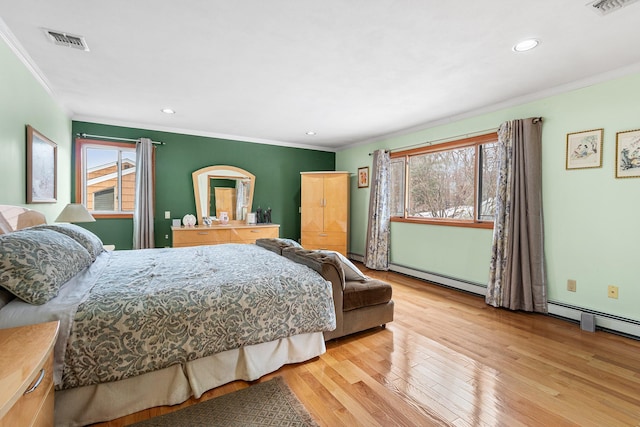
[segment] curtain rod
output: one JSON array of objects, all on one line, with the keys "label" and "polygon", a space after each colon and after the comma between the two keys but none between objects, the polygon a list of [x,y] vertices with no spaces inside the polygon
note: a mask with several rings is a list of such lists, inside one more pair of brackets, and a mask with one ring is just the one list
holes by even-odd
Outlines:
[{"label": "curtain rod", "polygon": [[[408,148],[412,148],[431,145],[437,142],[442,142],[450,140],[454,140],[476,136],[491,132],[495,132],[500,128],[496,127],[492,128],[449,137],[428,141],[396,148],[392,149],[386,149],[385,152],[390,152],[408,149]],[[533,123],[542,122],[544,118],[540,117],[533,117]],[[373,153],[369,153],[370,157]]]},{"label": "curtain rod", "polygon": [[[107,136],[95,135],[83,133],[78,133],[77,136],[84,138],[95,138],[113,140],[128,142],[134,142],[136,143],[140,141],[140,138],[136,139],[126,138],[113,137]],[[152,141],[152,144],[159,145],[165,145],[165,143],[163,142]]]},{"label": "curtain rod", "polygon": [[460,139],[467,138],[484,134],[492,132],[496,132],[498,129],[496,126],[495,128],[491,128],[483,130],[452,136],[433,140],[406,146],[402,147],[395,148],[388,151],[395,151],[422,146],[428,146],[434,143]]},{"label": "curtain rod", "polygon": [[[498,130],[498,128],[491,128],[489,129],[483,130],[443,138],[427,141],[395,148],[391,149],[386,149],[385,152],[390,152],[404,150],[411,148],[426,146],[424,147],[429,146],[437,142],[442,142],[450,140],[455,140],[479,135],[491,132],[494,132]],[[373,153],[369,153],[370,157]]]}]

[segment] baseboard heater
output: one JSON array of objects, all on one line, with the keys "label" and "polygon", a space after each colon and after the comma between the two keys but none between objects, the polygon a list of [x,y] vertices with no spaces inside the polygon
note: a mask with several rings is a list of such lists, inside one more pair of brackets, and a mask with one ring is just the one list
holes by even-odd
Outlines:
[{"label": "baseboard heater", "polygon": [[[584,320],[583,314],[593,315],[596,329],[602,330],[621,335],[634,339],[640,340],[640,321],[617,316],[592,310],[555,301],[548,301],[548,315],[579,324]],[[420,279],[439,285],[483,296],[486,295],[486,285],[413,268],[397,264],[390,264],[390,271],[400,273],[412,277]],[[357,261],[363,262],[365,258],[361,255],[350,253],[349,257]]]}]

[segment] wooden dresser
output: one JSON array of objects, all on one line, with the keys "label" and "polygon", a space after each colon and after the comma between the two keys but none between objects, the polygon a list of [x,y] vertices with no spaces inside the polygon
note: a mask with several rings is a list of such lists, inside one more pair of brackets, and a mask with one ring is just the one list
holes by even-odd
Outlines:
[{"label": "wooden dresser", "polygon": [[7,427],[53,426],[54,420],[53,350],[57,335],[59,326],[58,321],[0,330],[0,427]]},{"label": "wooden dresser", "polygon": [[347,256],[349,212],[349,172],[301,172],[301,244],[306,249],[324,249],[337,251]]},{"label": "wooden dresser", "polygon": [[184,227],[171,227],[172,233],[172,247],[181,247],[205,245],[213,245],[227,243],[244,243],[249,244],[253,243],[260,238],[275,238],[279,237],[279,224],[259,224],[255,225],[218,225],[206,226]]}]

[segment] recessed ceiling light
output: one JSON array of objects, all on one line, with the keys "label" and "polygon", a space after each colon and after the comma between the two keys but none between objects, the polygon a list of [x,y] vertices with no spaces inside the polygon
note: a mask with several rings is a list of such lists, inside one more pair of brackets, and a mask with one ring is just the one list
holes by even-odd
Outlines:
[{"label": "recessed ceiling light", "polygon": [[306,135],[311,136],[317,135],[316,134],[316,132],[314,131],[310,131],[306,132]]},{"label": "recessed ceiling light", "polygon": [[520,42],[516,44],[512,49],[516,52],[524,52],[533,49],[538,46],[540,42],[538,40],[534,39],[528,39]]},{"label": "recessed ceiling light", "polygon": [[174,110],[170,108],[164,108],[160,111],[166,114],[175,114],[175,110]]}]

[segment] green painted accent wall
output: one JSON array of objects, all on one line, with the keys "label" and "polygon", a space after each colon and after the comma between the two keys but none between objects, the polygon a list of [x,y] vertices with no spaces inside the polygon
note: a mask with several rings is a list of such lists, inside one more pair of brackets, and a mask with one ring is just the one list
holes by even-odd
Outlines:
[{"label": "green painted accent wall", "polygon": [[[634,74],[577,90],[466,119],[338,152],[336,156],[336,169],[355,173],[358,167],[371,165],[371,157],[367,154],[378,148],[392,149],[498,127],[502,121],[537,116],[544,117],[542,140],[543,148],[543,190],[545,245],[549,300],[568,304],[640,321],[640,279],[635,267],[638,261],[640,233],[637,223],[640,210],[640,178],[616,179],[614,170],[615,162],[616,132],[640,128],[639,102],[640,74]],[[487,285],[493,231],[454,227],[393,223],[391,227],[391,259],[393,263]],[[603,168],[575,170],[565,170],[566,133],[604,128]],[[354,178],[351,187],[351,231],[350,252],[364,255],[369,189],[358,189]],[[619,285],[619,300],[607,298],[607,285]],[[577,280],[577,292],[566,291],[567,279]]]},{"label": "green painted accent wall", "polygon": [[[259,207],[272,209],[272,222],[280,224],[280,236],[295,239],[300,238],[300,217],[298,210],[300,203],[300,172],[335,170],[335,153],[305,149],[227,140],[207,137],[73,121],[73,134],[83,133],[133,139],[145,137],[166,143],[156,149],[156,179],[155,242],[157,247],[171,246],[171,220],[164,220],[164,211],[170,211],[172,218],[181,218],[186,214],[196,214],[195,202],[191,175],[194,170],[213,165],[231,165],[247,170],[256,176],[253,205],[254,211]],[[117,249],[131,249],[133,228],[132,219],[101,219],[94,223],[82,225],[95,232],[107,244],[115,244]],[[71,180],[75,186],[75,177]]]},{"label": "green painted accent wall", "polygon": [[[71,166],[71,121],[63,110],[35,78],[4,41],[0,37],[0,184],[0,204],[19,205],[35,209],[45,214],[48,221],[52,222],[70,200],[70,178],[68,171]],[[37,204],[26,205],[26,127],[27,123],[57,144],[58,161],[57,188],[57,203]]]}]

